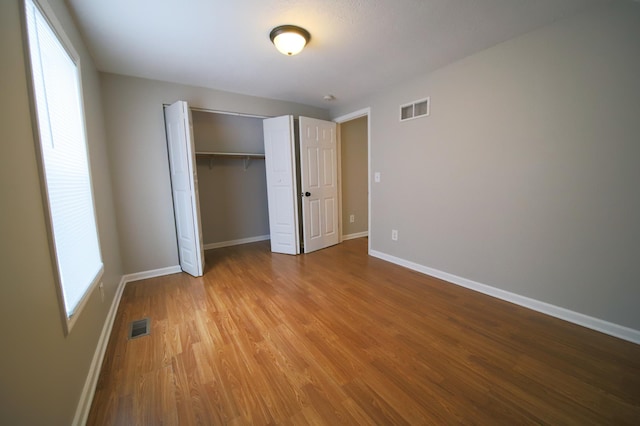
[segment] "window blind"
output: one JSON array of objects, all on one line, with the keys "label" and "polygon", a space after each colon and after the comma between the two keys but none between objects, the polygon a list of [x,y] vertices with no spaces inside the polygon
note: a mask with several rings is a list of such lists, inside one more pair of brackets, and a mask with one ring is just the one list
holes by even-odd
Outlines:
[{"label": "window blind", "polygon": [[103,270],[95,216],[87,151],[78,66],[65,47],[37,5],[31,0],[26,0],[27,30],[29,45],[41,156],[52,238],[65,311],[68,319],[74,314],[87,292],[100,278]]}]

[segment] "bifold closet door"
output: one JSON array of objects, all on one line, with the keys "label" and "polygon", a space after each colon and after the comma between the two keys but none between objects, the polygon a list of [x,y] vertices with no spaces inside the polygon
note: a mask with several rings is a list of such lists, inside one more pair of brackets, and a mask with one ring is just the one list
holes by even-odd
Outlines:
[{"label": "bifold closet door", "polygon": [[[305,254],[339,243],[338,217],[337,154],[336,123],[303,117],[299,118],[299,128],[300,158],[296,158],[294,124],[292,115],[263,120],[264,134],[271,247],[273,252],[292,254],[300,253],[300,237],[299,224],[301,219],[304,250]],[[301,174],[301,189],[297,188],[296,175],[298,166]],[[302,197],[302,215],[299,215],[297,197]]]},{"label": "bifold closet door", "polygon": [[204,250],[202,240],[199,205],[197,179],[195,164],[195,151],[190,113],[187,103],[183,101],[178,101],[165,108],[165,121],[168,149],[173,201],[177,235],[180,266],[182,270],[196,277],[203,275],[204,257]]},{"label": "bifold closet door", "polygon": [[293,116],[283,116],[263,120],[265,152],[265,159],[268,205],[271,248],[272,252],[288,254],[300,254],[300,249],[297,195],[294,127]]}]

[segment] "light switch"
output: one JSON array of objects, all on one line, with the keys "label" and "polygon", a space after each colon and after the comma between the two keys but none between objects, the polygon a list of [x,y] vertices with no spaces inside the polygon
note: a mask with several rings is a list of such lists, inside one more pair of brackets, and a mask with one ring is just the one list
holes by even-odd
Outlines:
[{"label": "light switch", "polygon": [[374,180],[377,184],[378,183],[381,181],[381,176],[380,172],[375,172],[374,175]]}]

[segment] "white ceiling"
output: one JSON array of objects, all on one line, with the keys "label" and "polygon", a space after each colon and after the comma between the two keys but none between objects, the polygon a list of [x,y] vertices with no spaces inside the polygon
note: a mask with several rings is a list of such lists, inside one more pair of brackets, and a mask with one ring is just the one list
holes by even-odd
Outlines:
[{"label": "white ceiling", "polygon": [[[74,14],[99,70],[290,101],[327,108],[354,100],[393,84],[431,71],[488,47],[610,0],[66,0]],[[296,24],[308,30],[312,38],[306,49],[297,56],[287,57],[276,51],[269,38],[270,29],[281,24]],[[330,102],[322,99],[325,94],[333,94],[337,99]]]}]

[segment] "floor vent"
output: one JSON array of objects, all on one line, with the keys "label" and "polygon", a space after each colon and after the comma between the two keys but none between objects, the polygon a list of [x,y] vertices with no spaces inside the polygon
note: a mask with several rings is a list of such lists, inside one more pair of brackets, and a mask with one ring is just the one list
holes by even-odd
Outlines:
[{"label": "floor vent", "polygon": [[134,321],[130,323],[129,334],[129,339],[134,339],[140,337],[145,336],[150,334],[150,318],[145,318],[143,319]]}]

